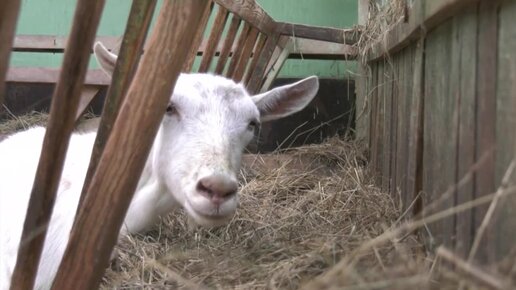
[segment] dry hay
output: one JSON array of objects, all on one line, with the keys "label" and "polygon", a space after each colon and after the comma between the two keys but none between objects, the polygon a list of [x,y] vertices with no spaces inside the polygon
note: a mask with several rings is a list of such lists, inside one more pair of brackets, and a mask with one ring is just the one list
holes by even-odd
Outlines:
[{"label": "dry hay", "polygon": [[[234,219],[226,226],[213,229],[193,228],[183,212],[176,212],[165,218],[149,233],[125,237],[117,247],[118,257],[107,271],[101,289],[253,289],[325,289],[457,289],[460,282],[472,289],[513,289],[506,285],[516,285],[516,249],[494,268],[480,269],[473,264],[465,263],[444,248],[437,249],[438,258],[427,252],[412,232],[431,221],[402,221],[403,215],[392,196],[375,187],[373,177],[368,173],[362,144],[333,137],[323,144],[304,146],[277,153],[245,156],[240,183],[242,188],[240,206]],[[45,116],[38,115],[17,121],[25,126],[45,120]]]},{"label": "dry hay", "polygon": [[407,13],[408,5],[407,0],[370,0],[367,23],[362,27],[360,37],[358,41],[355,45],[358,49],[361,59],[365,60],[366,59],[365,55],[373,45],[383,41],[387,33],[397,24],[402,21],[404,21]]}]

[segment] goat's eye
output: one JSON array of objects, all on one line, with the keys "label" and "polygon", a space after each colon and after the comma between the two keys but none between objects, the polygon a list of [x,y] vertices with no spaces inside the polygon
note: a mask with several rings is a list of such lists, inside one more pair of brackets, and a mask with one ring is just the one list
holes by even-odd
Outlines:
[{"label": "goat's eye", "polygon": [[166,110],[166,114],[169,115],[173,115],[178,113],[176,106],[173,104],[171,103],[167,106]]},{"label": "goat's eye", "polygon": [[248,130],[253,131],[258,127],[258,121],[254,120],[253,120],[249,122],[248,126]]}]

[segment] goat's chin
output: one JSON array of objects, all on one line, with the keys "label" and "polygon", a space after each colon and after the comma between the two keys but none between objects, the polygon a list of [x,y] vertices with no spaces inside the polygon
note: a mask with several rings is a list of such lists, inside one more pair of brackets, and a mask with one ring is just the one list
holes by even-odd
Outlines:
[{"label": "goat's chin", "polygon": [[217,211],[213,208],[211,213],[207,214],[206,212],[211,211],[209,207],[203,204],[196,206],[187,199],[184,207],[187,213],[192,220],[198,225],[204,227],[215,227],[224,225],[228,223],[233,217],[236,211],[236,206],[237,202],[236,198],[234,198],[225,202],[216,213],[213,212]]}]

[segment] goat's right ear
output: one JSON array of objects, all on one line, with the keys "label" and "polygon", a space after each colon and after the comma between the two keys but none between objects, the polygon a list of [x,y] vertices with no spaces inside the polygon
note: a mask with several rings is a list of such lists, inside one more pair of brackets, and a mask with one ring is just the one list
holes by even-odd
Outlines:
[{"label": "goat's right ear", "polygon": [[96,42],[94,46],[94,53],[97,60],[102,70],[108,74],[111,77],[113,73],[115,68],[117,59],[117,55],[114,54],[108,51],[108,49],[100,42]]}]

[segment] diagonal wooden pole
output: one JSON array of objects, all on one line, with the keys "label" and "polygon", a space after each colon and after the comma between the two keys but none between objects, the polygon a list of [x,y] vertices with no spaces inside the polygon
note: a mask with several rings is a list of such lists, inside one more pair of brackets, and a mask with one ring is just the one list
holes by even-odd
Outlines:
[{"label": "diagonal wooden pole", "polygon": [[209,2],[205,0],[173,1],[165,0],[147,48],[124,101],[81,208],[52,289],[71,289],[82,290],[97,289],[101,281],[104,272],[109,263],[109,258],[136,187],[178,76],[188,53],[192,47],[193,37],[198,28],[202,12]]},{"label": "diagonal wooden pole", "polygon": [[42,249],[53,207],[70,136],[74,127],[75,117],[79,102],[88,64],[91,49],[104,4],[104,0],[95,1],[85,0],[79,0],[76,9],[72,28],[64,56],[63,66],[53,94],[49,119],[38,166],[32,190],[21,239],[15,268],[11,280],[11,290],[17,289],[24,290],[33,288],[35,276],[37,272]]},{"label": "diagonal wooden pole", "polygon": [[0,1],[0,112],[2,112],[3,108],[5,88],[5,82],[10,55],[14,40],[17,21],[20,9],[21,1],[19,0],[13,0],[7,1]]}]

